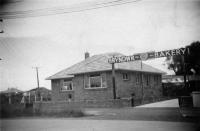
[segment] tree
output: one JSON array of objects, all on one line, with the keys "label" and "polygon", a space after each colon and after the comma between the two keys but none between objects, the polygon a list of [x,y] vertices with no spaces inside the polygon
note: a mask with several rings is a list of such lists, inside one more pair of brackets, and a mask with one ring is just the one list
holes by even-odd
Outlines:
[{"label": "tree", "polygon": [[193,74],[200,75],[200,42],[198,41],[196,41],[190,44],[191,45],[186,46],[187,51],[186,51],[184,56],[177,56],[167,57],[165,61],[168,67],[168,69],[172,70],[174,71],[176,75],[183,75],[184,73],[184,69],[185,67],[186,74]]},{"label": "tree", "polygon": [[178,56],[168,57],[167,57],[165,61],[167,65],[169,70],[173,70],[174,71],[176,75],[180,75],[184,74],[184,57],[182,56],[180,56],[176,55]]},{"label": "tree", "polygon": [[189,52],[186,53],[185,56],[184,55],[186,66],[189,74],[190,73],[200,75],[200,42],[198,41],[191,43],[191,45],[185,47],[189,49]]}]

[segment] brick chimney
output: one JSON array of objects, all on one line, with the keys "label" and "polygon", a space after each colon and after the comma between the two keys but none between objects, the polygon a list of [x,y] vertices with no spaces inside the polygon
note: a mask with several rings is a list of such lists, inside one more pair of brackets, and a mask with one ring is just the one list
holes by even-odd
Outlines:
[{"label": "brick chimney", "polygon": [[89,58],[90,56],[89,52],[85,52],[85,59]]}]

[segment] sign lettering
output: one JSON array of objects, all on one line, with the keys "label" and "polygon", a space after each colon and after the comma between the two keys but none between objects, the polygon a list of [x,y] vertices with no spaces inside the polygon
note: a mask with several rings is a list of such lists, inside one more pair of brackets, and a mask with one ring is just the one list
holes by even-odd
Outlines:
[{"label": "sign lettering", "polygon": [[186,51],[186,48],[181,48],[177,49],[163,51],[155,52],[148,52],[144,53],[136,54],[129,56],[120,56],[116,57],[114,56],[108,59],[108,63],[117,63],[126,62],[133,61],[142,60],[146,60],[156,58],[165,57],[177,55],[184,55]]}]

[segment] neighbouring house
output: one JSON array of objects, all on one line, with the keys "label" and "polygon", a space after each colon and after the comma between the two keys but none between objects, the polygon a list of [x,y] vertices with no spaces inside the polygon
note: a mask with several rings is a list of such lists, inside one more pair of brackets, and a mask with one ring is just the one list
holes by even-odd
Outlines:
[{"label": "neighbouring house", "polygon": [[162,79],[163,95],[166,96],[171,97],[175,97],[180,95],[178,94],[182,94],[182,92],[184,85],[184,77],[179,75],[180,76],[172,75],[164,75],[163,74]]},{"label": "neighbouring house", "polygon": [[162,78],[162,83],[172,83],[176,85],[183,85],[184,83],[184,76],[178,75],[163,75]]},{"label": "neighbouring house", "polygon": [[13,104],[20,103],[21,99],[23,95],[23,91],[20,90],[16,88],[8,88],[7,90],[3,91],[0,92],[0,100],[1,104]]},{"label": "neighbouring house", "polygon": [[[89,53],[85,53],[85,60],[82,61],[53,75],[45,79],[51,80],[52,92],[52,101],[64,101],[62,100],[71,101],[94,100],[106,100],[113,99],[113,94],[112,71],[112,66],[108,62],[108,58],[115,56],[120,56],[123,54],[117,53],[109,53],[91,56],[90,58]],[[162,88],[161,77],[164,72],[149,65],[145,64],[140,61],[134,61],[136,62],[116,63],[115,66],[116,94],[117,98],[123,99],[124,98],[130,98],[133,93],[135,94],[135,98],[140,99],[143,97],[144,99],[153,98],[157,98],[162,96]]]},{"label": "neighbouring house", "polygon": [[200,84],[200,76],[196,75],[186,75],[186,88],[184,88],[185,84],[184,86],[184,76],[182,75],[164,75],[163,74],[162,79],[163,95],[166,96],[180,96],[184,94],[185,92],[183,91],[186,91],[186,94],[187,92],[189,96],[192,91],[199,91],[199,88],[198,88]]},{"label": "neighbouring house", "polygon": [[48,89],[44,87],[40,87],[38,88],[34,88],[25,92],[24,93],[22,101],[22,103],[32,103],[36,101],[50,101],[51,99],[51,90]]}]

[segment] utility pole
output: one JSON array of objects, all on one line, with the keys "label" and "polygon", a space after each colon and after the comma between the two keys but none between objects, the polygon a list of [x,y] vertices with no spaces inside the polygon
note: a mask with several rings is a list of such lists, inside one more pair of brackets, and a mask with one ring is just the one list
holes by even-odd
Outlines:
[{"label": "utility pole", "polygon": [[[0,19],[1,25],[3,25],[3,19]],[[0,29],[0,33],[4,33],[3,29]],[[2,26],[0,26],[0,27],[4,27]]]},{"label": "utility pole", "polygon": [[32,68],[36,69],[37,81],[37,86],[38,94],[38,98],[40,98],[39,83],[39,78],[38,71],[39,67],[34,67]]},{"label": "utility pole", "polygon": [[184,75],[183,73],[184,79],[184,95],[186,95],[187,90],[187,86],[186,82],[187,84],[186,77],[187,76],[186,69],[186,65],[184,56],[182,56],[183,65],[183,69]]},{"label": "utility pole", "polygon": [[113,99],[116,99],[116,86],[115,83],[116,85],[115,80],[115,67],[113,62],[112,65],[112,76],[113,90]]},{"label": "utility pole", "polygon": [[144,93],[143,84],[143,75],[142,68],[143,70],[142,59],[141,62],[141,82],[142,94],[142,104],[143,102]]}]

